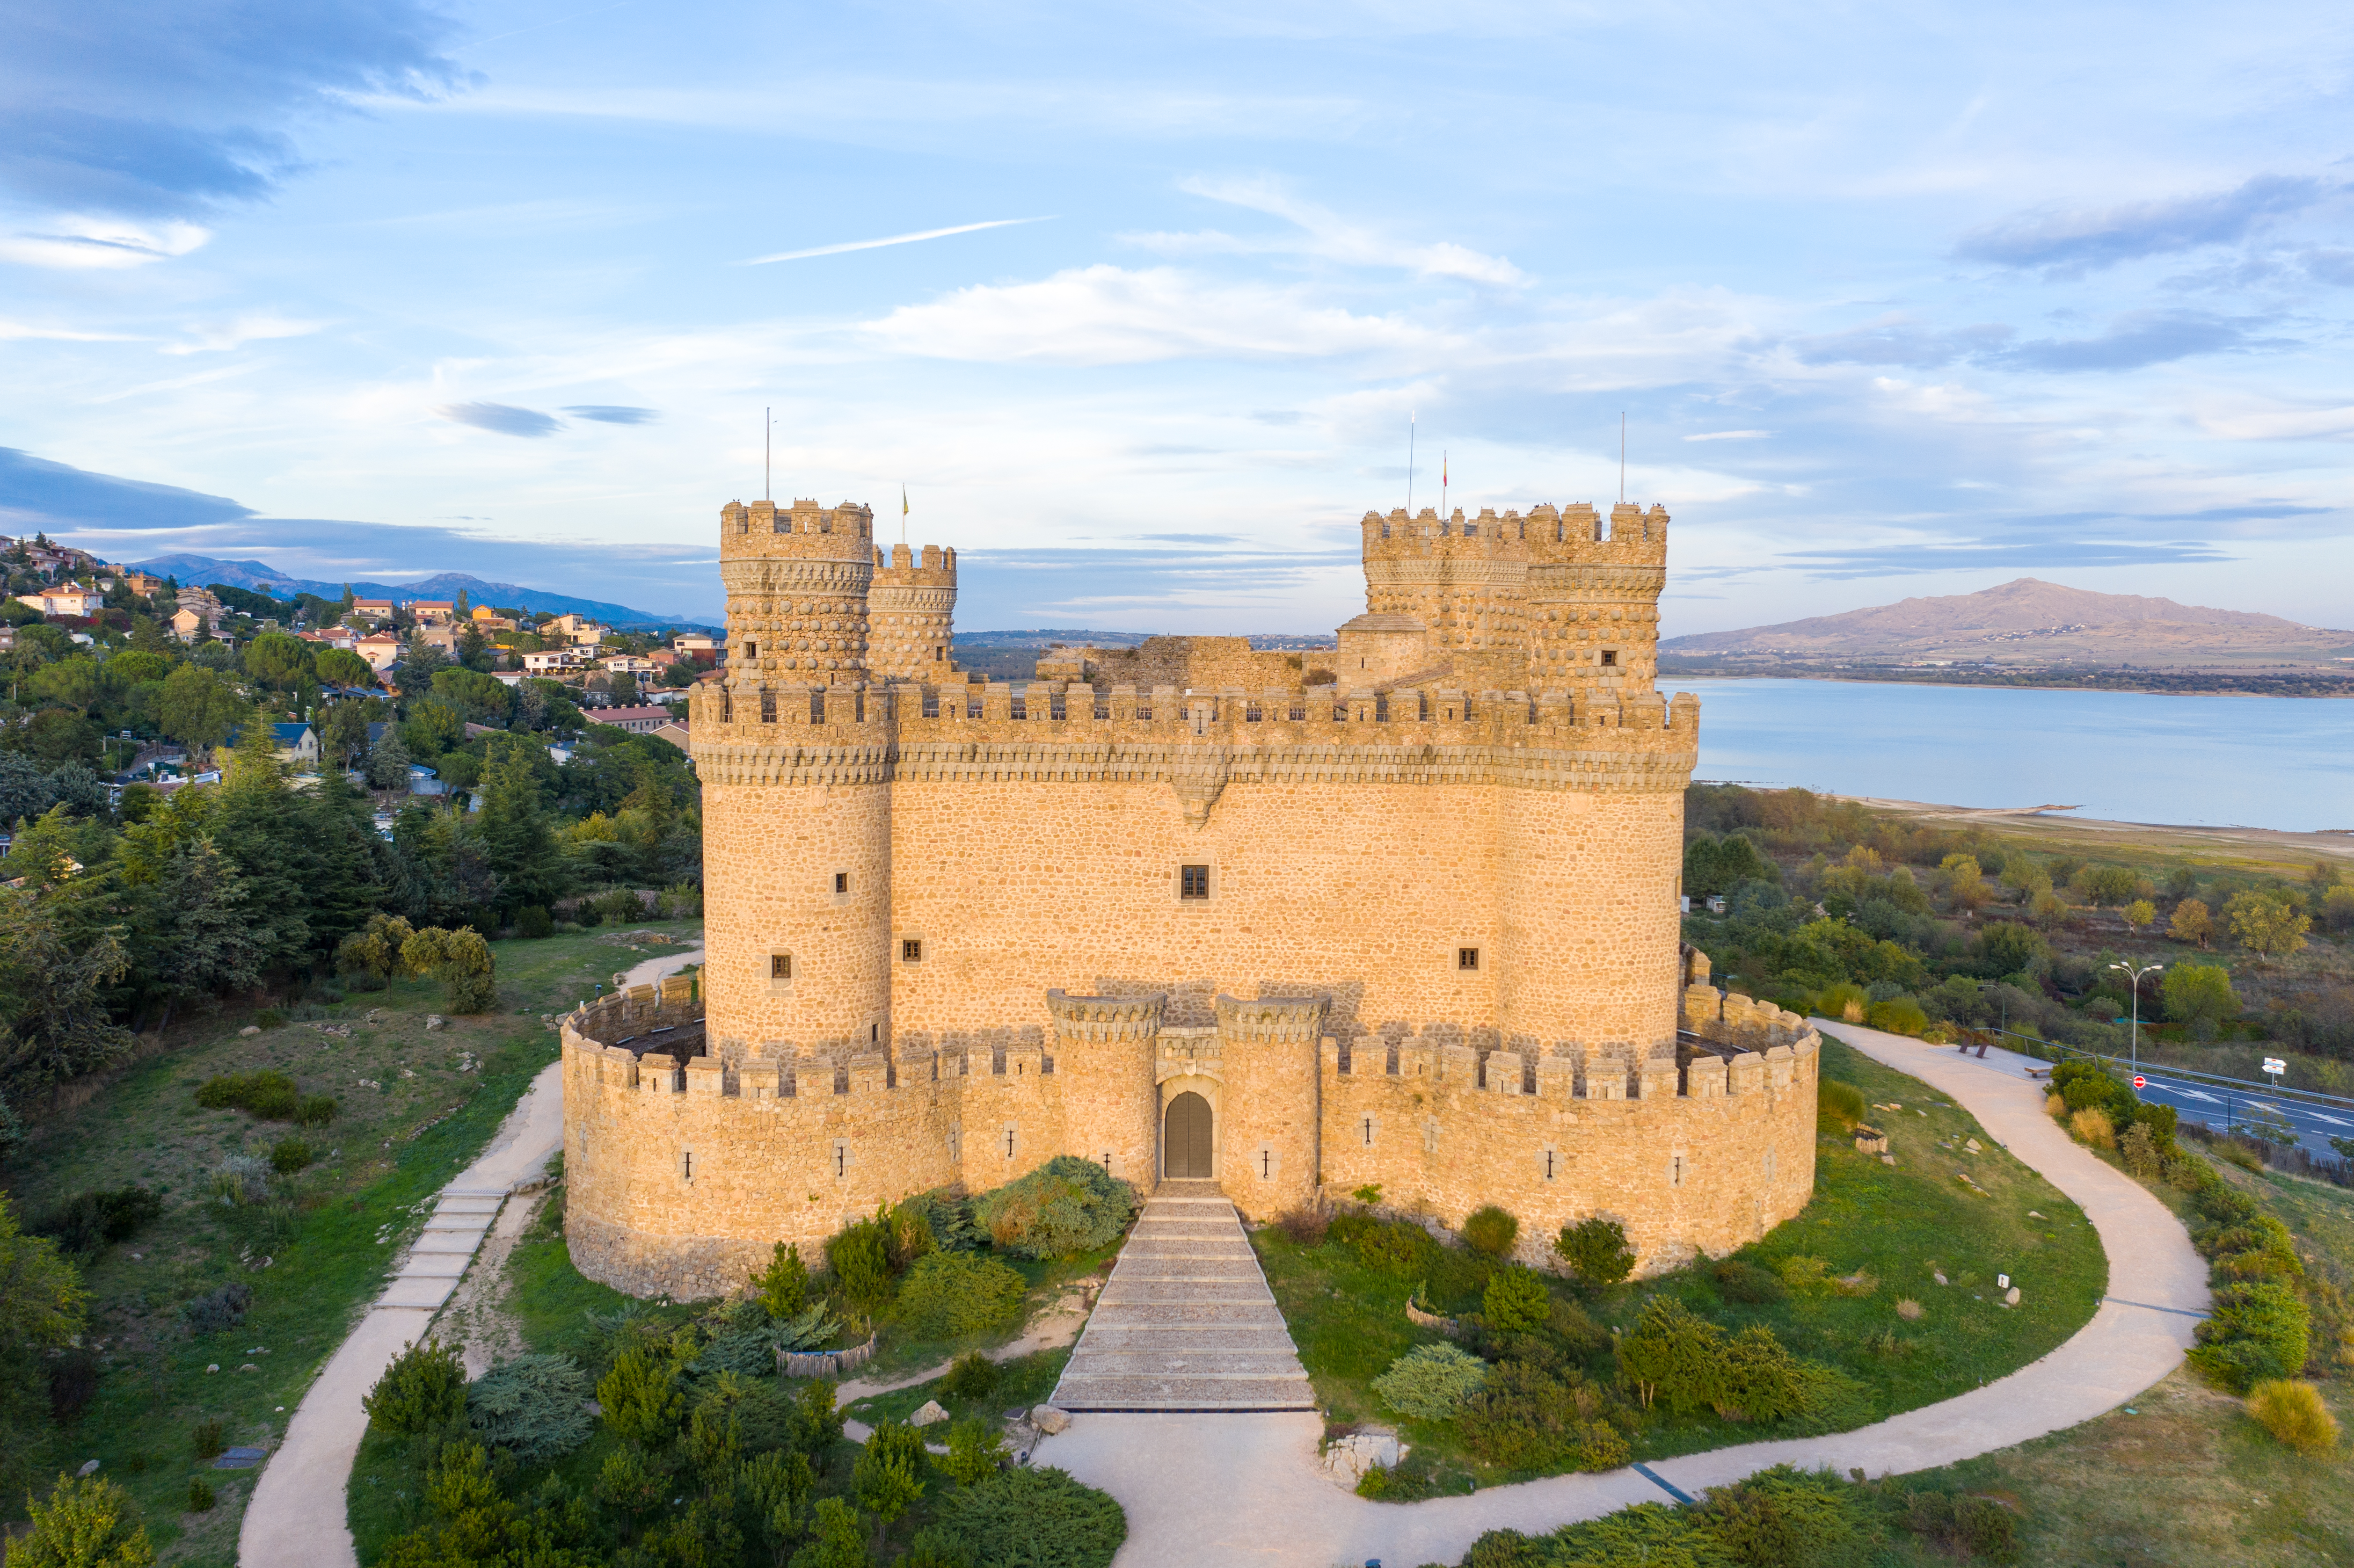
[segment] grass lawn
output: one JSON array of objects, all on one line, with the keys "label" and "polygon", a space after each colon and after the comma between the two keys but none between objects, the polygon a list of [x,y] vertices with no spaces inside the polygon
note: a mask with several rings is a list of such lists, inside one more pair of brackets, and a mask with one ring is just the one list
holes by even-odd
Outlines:
[{"label": "grass lawn", "polygon": [[[406,981],[332,1005],[298,1007],[293,1022],[241,1037],[251,1011],[239,1008],[175,1024],[164,1050],[116,1074],[82,1105],[39,1118],[1,1179],[19,1216],[30,1224],[77,1192],[138,1182],[163,1195],[164,1213],[141,1234],[82,1264],[92,1306],[86,1342],[101,1359],[97,1394],[70,1425],[5,1445],[19,1461],[0,1499],[0,1517],[22,1519],[26,1489],[92,1459],[133,1492],[164,1562],[229,1565],[251,1472],[214,1471],[193,1459],[189,1434],[200,1421],[220,1419],[228,1444],[274,1447],[306,1385],[382,1284],[398,1245],[419,1226],[430,1194],[472,1160],[557,1044],[540,1015],[566,1011],[598,981],[699,931],[691,921],[494,944],[503,1011],[425,1025],[441,1003],[437,984]],[[227,1154],[262,1154],[296,1128],[196,1106],[194,1088],[217,1074],[260,1069],[288,1073],[302,1093],[333,1095],[340,1108],[332,1125],[304,1135],[320,1155],[267,1205],[230,1208],[211,1194],[210,1171]],[[233,1279],[252,1287],[253,1303],[241,1327],[192,1338],[179,1315],[184,1303]],[[189,1479],[199,1474],[215,1484],[220,1505],[208,1514],[185,1513]],[[665,943],[622,938],[659,932]]]},{"label": "grass lawn", "polygon": [[[1770,1436],[1849,1428],[1949,1397],[2009,1372],[2054,1349],[2092,1317],[2106,1282],[2107,1264],[2097,1237],[2074,1203],[1995,1144],[1968,1115],[1916,1081],[1827,1038],[1821,1073],[1858,1085],[1874,1106],[1873,1124],[1889,1131],[1895,1166],[1856,1151],[1848,1137],[1829,1129],[1819,1139],[1815,1196],[1807,1209],[1737,1255],[1787,1277],[1819,1258],[1821,1279],[1867,1276],[1850,1295],[1827,1286],[1795,1289],[1782,1301],[1745,1306],[1721,1297],[1706,1263],[1579,1298],[1605,1326],[1628,1327],[1649,1297],[1666,1293],[1733,1330],[1765,1323],[1798,1355],[1834,1367],[1854,1386],[1821,1416],[1766,1426],[1653,1414],[1633,1445],[1635,1458],[1659,1457]],[[1407,1322],[1403,1308],[1411,1283],[1363,1266],[1352,1248],[1334,1244],[1302,1249],[1269,1228],[1252,1236],[1312,1382],[1333,1424],[1384,1420],[1426,1449],[1441,1472],[1489,1486],[1526,1477],[1485,1467],[1463,1451],[1451,1422],[1396,1421],[1373,1393],[1370,1382],[1409,1348],[1442,1336]],[[1479,1308],[1476,1282],[1429,1305],[1450,1314]],[[2001,1306],[1996,1277],[2008,1274],[2023,1293],[2018,1308]],[[1896,1311],[1908,1299],[1924,1309],[1916,1321]],[[1606,1351],[1588,1375],[1611,1375]]]},{"label": "grass lawn", "polygon": [[[2354,1563],[2354,1477],[2345,1439],[2334,1454],[2304,1457],[2276,1443],[2243,1412],[2241,1403],[2182,1367],[2124,1408],[2062,1433],[1922,1477],[2005,1498],[2018,1507],[2025,1526],[2022,1560],[2051,1568],[2306,1568]],[[2230,1185],[2253,1195],[2295,1233],[2309,1275],[2354,1284],[2354,1192],[2284,1175],[2249,1173],[2219,1162],[2216,1168]],[[2354,1368],[2318,1383],[2342,1429],[2354,1433]],[[2153,1191],[2179,1209],[2182,1194],[2161,1184]]]}]

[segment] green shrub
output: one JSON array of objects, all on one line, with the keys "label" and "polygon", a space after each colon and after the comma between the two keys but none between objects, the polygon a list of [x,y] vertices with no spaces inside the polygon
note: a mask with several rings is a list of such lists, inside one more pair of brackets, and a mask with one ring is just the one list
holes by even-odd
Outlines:
[{"label": "green shrub", "polygon": [[1421,1227],[1401,1221],[1370,1223],[1354,1235],[1354,1245],[1361,1261],[1370,1268],[1399,1278],[1418,1279],[1426,1276],[1439,1246]]},{"label": "green shrub", "polygon": [[1893,1033],[1917,1036],[1928,1026],[1929,1021],[1925,1012],[1917,1001],[1909,996],[1900,996],[1872,1004],[1866,1012],[1869,1027]]},{"label": "green shrub", "polygon": [[196,1091],[196,1103],[207,1108],[239,1108],[264,1120],[292,1120],[297,1115],[300,1099],[294,1080],[281,1073],[267,1070],[239,1074],[218,1075],[206,1081]]},{"label": "green shrub", "polygon": [[1662,1504],[1644,1503],[1588,1521],[1564,1526],[1545,1536],[1532,1538],[1510,1531],[1493,1531],[1478,1538],[1465,1560],[1465,1568],[1624,1568],[1636,1563],[1647,1568],[1726,1568],[1731,1562],[1704,1526],[1697,1510],[1681,1510]]},{"label": "green shrub", "polygon": [[1556,1297],[1551,1302],[1545,1328],[1564,1350],[1574,1356],[1591,1356],[1607,1348],[1612,1343],[1609,1330],[1596,1321],[1575,1301]]},{"label": "green shrub", "polygon": [[270,1196],[271,1166],[266,1161],[251,1156],[234,1154],[224,1157],[216,1166],[212,1173],[212,1188],[216,1195],[234,1204],[246,1205],[265,1203]]},{"label": "green shrub", "polygon": [[270,1164],[280,1174],[290,1175],[297,1173],[313,1162],[314,1156],[310,1144],[299,1138],[290,1137],[277,1141],[271,1149]]},{"label": "green shrub", "polygon": [[1702,1525],[1727,1558],[1747,1568],[1820,1568],[1849,1561],[1867,1539],[1869,1525],[1854,1487],[1828,1471],[1808,1474],[1784,1463],[1728,1486],[1710,1489],[1700,1510]]},{"label": "green shrub", "polygon": [[1821,1078],[1818,1086],[1818,1116],[1826,1120],[1835,1122],[1843,1128],[1850,1128],[1866,1118],[1867,1104],[1863,1091],[1857,1086],[1836,1079]]},{"label": "green shrub", "polygon": [[519,938],[529,939],[544,939],[554,935],[555,923],[548,910],[543,906],[530,906],[519,909],[515,915],[514,924],[514,934]]},{"label": "green shrub", "polygon": [[1488,1380],[1488,1363],[1451,1344],[1436,1343],[1418,1346],[1394,1361],[1385,1372],[1373,1380],[1372,1387],[1385,1405],[1404,1414],[1429,1420],[1446,1420]]},{"label": "green shrub", "polygon": [[1721,1418],[1736,1421],[1774,1422],[1809,1413],[1811,1401],[1806,1364],[1791,1354],[1768,1328],[1757,1324],[1744,1330],[1725,1341],[1710,1404]]},{"label": "green shrub", "polygon": [[211,1485],[202,1477],[193,1477],[189,1482],[186,1499],[187,1511],[195,1513],[208,1512],[217,1505],[217,1496]]},{"label": "green shrub", "polygon": [[1721,1328],[1692,1314],[1677,1300],[1656,1296],[1644,1304],[1634,1329],[1620,1337],[1617,1351],[1620,1372],[1647,1408],[1658,1401],[1676,1414],[1691,1414],[1712,1404],[1720,1388],[1719,1369],[1723,1346]]},{"label": "green shrub", "polygon": [[191,1451],[194,1457],[200,1462],[217,1458],[225,1450],[225,1425],[220,1418],[210,1418],[196,1425],[191,1431]]},{"label": "green shrub", "polygon": [[1048,1466],[1005,1469],[943,1496],[935,1510],[932,1529],[925,1532],[936,1539],[930,1550],[953,1552],[974,1568],[1108,1568],[1127,1536],[1125,1513],[1109,1495],[1079,1483],[1064,1471]]},{"label": "green shrub", "polygon": [[2196,1343],[2187,1356],[2193,1366],[2232,1393],[2244,1393],[2258,1382],[2292,1377],[2303,1370],[2309,1350],[2310,1312],[2296,1287],[2271,1280],[2226,1284],[2213,1292],[2211,1318],[2194,1328]]},{"label": "green shrub", "polygon": [[860,1311],[876,1315],[889,1303],[894,1287],[889,1266],[887,1229],[878,1219],[854,1222],[826,1243],[827,1263],[843,1299]]},{"label": "green shrub", "polygon": [[303,1096],[299,1102],[294,1119],[304,1127],[322,1128],[334,1121],[338,1110],[338,1103],[334,1097],[323,1095]]},{"label": "green shrub", "polygon": [[1553,1297],[1542,1277],[1533,1271],[1523,1267],[1508,1267],[1498,1272],[1489,1282],[1482,1298],[1482,1312],[1491,1328],[1502,1333],[1527,1332],[1549,1322]]},{"label": "green shrub", "polygon": [[254,1017],[254,1024],[265,1031],[282,1027],[286,1022],[286,1016],[282,1010],[275,1007],[266,1007],[258,1011]]},{"label": "green shrub", "polygon": [[133,1185],[113,1190],[80,1192],[62,1206],[27,1229],[32,1234],[51,1238],[63,1254],[76,1257],[92,1255],[108,1244],[128,1240],[162,1213],[162,1199],[143,1186]]},{"label": "green shrub", "polygon": [[1568,1467],[1584,1471],[1615,1468],[1626,1463],[1630,1451],[1624,1438],[1606,1422],[1597,1419],[1602,1405],[1597,1394],[1579,1381],[1564,1381],[1529,1362],[1510,1360],[1495,1367],[1479,1388],[1463,1400],[1457,1417],[1467,1448],[1488,1463],[1510,1469]]},{"label": "green shrub", "polygon": [[191,1334],[200,1335],[219,1331],[240,1324],[251,1302],[251,1289],[242,1282],[230,1282],[183,1305],[180,1312]]},{"label": "green shrub", "polygon": [[1730,1256],[1716,1263],[1711,1269],[1711,1276],[1721,1297],[1727,1301],[1745,1305],[1764,1305],[1786,1299],[1788,1291],[1778,1277],[1770,1271],[1744,1259]]},{"label": "green shrub", "polygon": [[951,1397],[976,1402],[987,1399],[998,1387],[1002,1379],[1001,1369],[983,1353],[976,1350],[956,1359],[942,1380],[942,1387]]},{"label": "green shrub", "polygon": [[684,1411],[684,1400],[677,1388],[677,1372],[667,1357],[656,1350],[632,1349],[624,1351],[597,1386],[596,1399],[603,1410],[605,1423],[620,1438],[652,1448],[662,1446],[674,1432]]},{"label": "green shrub", "polygon": [[1461,1233],[1465,1241],[1473,1249],[1489,1256],[1500,1258],[1508,1255],[1517,1238],[1520,1222],[1508,1212],[1491,1203],[1475,1211],[1465,1220]]},{"label": "green shrub", "polygon": [[949,1454],[939,1462],[960,1485],[971,1486],[1001,1470],[1008,1452],[1004,1438],[993,1424],[981,1419],[955,1422],[949,1433]]},{"label": "green shrub", "polygon": [[1014,1255],[1044,1258],[1072,1255],[1107,1246],[1126,1229],[1134,1206],[1133,1190],[1097,1163],[1072,1156],[1058,1156],[1014,1181],[982,1195],[975,1204],[976,1220],[1000,1249]]},{"label": "green shrub", "polygon": [[2256,1383],[2250,1392],[2245,1404],[2246,1412],[2281,1443],[2303,1454],[2328,1453],[2337,1446],[2339,1428],[2314,1383],[2273,1378]]},{"label": "green shrub", "polygon": [[393,1433],[418,1433],[438,1428],[456,1418],[466,1407],[466,1380],[457,1350],[429,1340],[407,1347],[392,1362],[362,1402],[373,1425]]},{"label": "green shrub", "polygon": [[1931,1492],[1910,1494],[1905,1500],[1905,1529],[1936,1545],[1947,1555],[1960,1561],[1982,1560],[1999,1563],[2015,1563],[2019,1556],[2017,1518],[2009,1508],[1993,1499]]},{"label": "green shrub", "polygon": [[972,1254],[934,1253],[918,1258],[900,1285],[894,1313],[909,1331],[924,1339],[942,1340],[988,1333],[1008,1328],[1020,1321],[1028,1284],[1018,1272],[1000,1261]]},{"label": "green shrub", "polygon": [[528,1354],[493,1367],[466,1388],[465,1404],[470,1426],[484,1444],[506,1448],[525,1465],[546,1464],[579,1447],[589,1437],[595,1423],[583,1407],[589,1393],[587,1376],[572,1357],[554,1354]]},{"label": "green shrub", "polygon": [[1637,1256],[1628,1244],[1620,1223],[1597,1217],[1563,1227],[1554,1244],[1554,1250],[1578,1279],[1594,1286],[1617,1285],[1628,1277]]},{"label": "green shrub", "polygon": [[749,1277],[749,1284],[758,1300],[770,1319],[786,1319],[800,1315],[808,1305],[809,1274],[797,1245],[781,1241],[776,1242],[771,1260],[765,1269]]}]

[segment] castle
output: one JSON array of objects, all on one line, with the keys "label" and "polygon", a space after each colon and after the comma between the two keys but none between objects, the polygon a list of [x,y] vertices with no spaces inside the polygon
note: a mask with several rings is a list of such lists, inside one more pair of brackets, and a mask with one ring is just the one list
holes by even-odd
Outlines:
[{"label": "castle", "polygon": [[704,789],[706,962],[700,978],[610,996],[563,1022],[567,1240],[582,1272],[632,1292],[696,1296],[734,1288],[779,1239],[804,1251],[882,1202],[953,1183],[982,1192],[1062,1153],[1085,1157],[1148,1189],[1160,1178],[1214,1178],[1252,1219],[1377,1186],[1381,1204],[1456,1224],[1490,1202],[1519,1216],[1522,1252],[1537,1262],[1560,1226],[1597,1213],[1621,1221],[1646,1273],[1742,1245],[1802,1208],[1812,1192],[1818,1037],[1795,1015],[1710,988],[1705,958],[1678,944],[1682,792],[1696,759],[1697,698],[1654,691],[1657,609],[1670,524],[1662,507],[1365,514],[1367,606],[1327,652],[1257,652],[1242,638],[1155,638],[1136,650],[1056,649],[1025,684],[968,680],[951,658],[956,552],[877,546],[868,507],[761,502],[720,512],[729,642],[725,679],[694,694],[690,744]]}]

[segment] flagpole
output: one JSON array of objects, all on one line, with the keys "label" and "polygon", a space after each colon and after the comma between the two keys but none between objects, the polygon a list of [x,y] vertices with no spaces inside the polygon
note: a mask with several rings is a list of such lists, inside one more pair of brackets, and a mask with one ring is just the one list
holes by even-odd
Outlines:
[{"label": "flagpole", "polygon": [[1412,515],[1412,491],[1415,468],[1414,460],[1416,414],[1410,410],[1409,426],[1409,463],[1406,493],[1406,510],[1410,519]]},{"label": "flagpole", "polygon": [[772,408],[764,408],[764,502],[772,500],[770,446],[772,419]]}]

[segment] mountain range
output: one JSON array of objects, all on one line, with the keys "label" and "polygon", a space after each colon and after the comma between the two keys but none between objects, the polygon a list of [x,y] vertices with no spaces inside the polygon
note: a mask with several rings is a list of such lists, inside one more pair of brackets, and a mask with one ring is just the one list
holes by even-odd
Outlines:
[{"label": "mountain range", "polygon": [[465,573],[446,572],[398,584],[309,579],[281,572],[258,560],[229,560],[192,554],[175,554],[132,563],[136,568],[193,587],[219,583],[284,598],[304,591],[326,599],[340,599],[346,586],[358,597],[402,599],[455,599],[462,590],[472,604],[584,615],[615,627],[687,625],[677,617],[657,615],[615,603],[539,590],[511,583],[489,581]]},{"label": "mountain range", "polygon": [[1999,664],[2097,663],[2206,668],[2270,664],[2334,665],[2354,653],[2354,631],[2314,628],[2263,613],[2182,605],[2168,599],[2102,593],[2024,577],[1968,595],[1908,599],[1890,605],[1749,629],[1671,638],[1659,644],[1661,656],[1808,662],[1842,659],[1924,662],[1964,661]]}]

